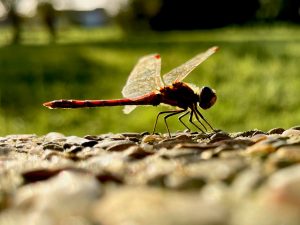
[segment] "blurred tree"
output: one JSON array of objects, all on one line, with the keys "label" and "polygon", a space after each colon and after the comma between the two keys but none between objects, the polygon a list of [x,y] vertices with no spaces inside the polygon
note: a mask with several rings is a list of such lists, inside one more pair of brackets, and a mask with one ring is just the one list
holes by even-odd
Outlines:
[{"label": "blurred tree", "polygon": [[278,16],[280,12],[280,10],[282,6],[282,0],[260,0],[260,6],[256,14],[257,19],[259,20],[266,21],[270,21],[275,20]]},{"label": "blurred tree", "polygon": [[116,17],[117,22],[127,31],[134,30],[149,29],[149,21],[158,14],[162,4],[162,0],[151,0],[153,1],[145,0],[129,0],[128,4],[120,10]]},{"label": "blurred tree", "polygon": [[278,19],[288,21],[295,22],[299,23],[300,21],[300,1],[298,0],[282,0],[282,2],[281,9],[279,14]]},{"label": "blurred tree", "polygon": [[155,0],[151,1],[145,0],[129,0],[127,7],[125,7],[117,17],[121,25],[127,30],[139,30],[147,28],[151,28],[155,30],[194,29],[203,29],[220,27],[232,24],[244,24],[248,22],[259,22],[264,21],[271,22],[281,20],[295,22],[300,22],[300,0],[226,0],[206,0],[202,1],[196,0],[187,0],[183,1],[177,0]]},{"label": "blurred tree", "polygon": [[224,26],[231,24],[242,24],[255,18],[256,11],[259,7],[259,3],[258,0],[246,0],[242,1],[238,0],[211,0],[207,1],[189,0],[182,1],[178,0],[163,0],[163,4],[158,14],[150,20],[151,27],[158,30],[181,29],[191,29],[212,28]]},{"label": "blurred tree", "polygon": [[225,1],[221,0],[208,0],[204,1],[194,0],[187,0],[183,1],[179,0],[156,0],[152,1],[142,0],[130,0],[127,8],[124,9],[119,16],[119,21],[128,28],[137,28],[139,29],[146,24],[155,30],[187,29],[192,29],[211,28],[224,26],[230,24],[241,24],[246,22],[255,18],[256,12],[259,7],[259,0],[246,0],[242,1],[238,0],[229,0]]},{"label": "blurred tree", "polygon": [[257,12],[257,18],[258,20],[269,21],[274,21],[279,20],[283,21],[296,22],[300,23],[300,1],[298,0],[260,0],[260,7],[258,11]]}]

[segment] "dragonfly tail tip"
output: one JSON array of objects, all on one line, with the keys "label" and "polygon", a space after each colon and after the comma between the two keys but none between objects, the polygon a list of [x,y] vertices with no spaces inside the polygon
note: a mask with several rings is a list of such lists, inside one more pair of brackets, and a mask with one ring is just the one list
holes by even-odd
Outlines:
[{"label": "dragonfly tail tip", "polygon": [[43,103],[43,107],[44,106],[50,109],[53,109],[52,104],[53,106],[52,102],[45,102],[47,103]]}]

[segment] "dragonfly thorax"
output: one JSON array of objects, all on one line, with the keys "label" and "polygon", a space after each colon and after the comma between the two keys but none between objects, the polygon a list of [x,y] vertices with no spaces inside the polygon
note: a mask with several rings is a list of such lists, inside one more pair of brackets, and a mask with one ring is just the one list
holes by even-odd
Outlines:
[{"label": "dragonfly thorax", "polygon": [[199,96],[199,106],[203,109],[207,109],[213,106],[215,103],[217,99],[216,93],[215,90],[214,90],[209,87],[204,86],[200,91]]},{"label": "dragonfly thorax", "polygon": [[171,85],[167,86],[164,87],[160,89],[161,101],[161,103],[164,103],[169,105],[176,106],[181,108],[186,109],[197,103],[199,100],[199,95],[190,87],[186,84],[182,82],[176,82]]}]

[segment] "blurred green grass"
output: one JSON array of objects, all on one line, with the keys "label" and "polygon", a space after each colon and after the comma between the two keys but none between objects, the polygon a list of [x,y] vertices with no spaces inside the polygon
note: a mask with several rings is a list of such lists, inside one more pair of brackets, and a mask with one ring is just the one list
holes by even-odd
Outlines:
[{"label": "blurred green grass", "polygon": [[[300,84],[300,27],[288,25],[277,25],[272,27],[260,26],[241,28],[232,27],[207,31],[199,31],[126,34],[116,27],[111,27],[87,30],[69,29],[60,32],[57,43],[49,44],[49,38],[44,30],[24,30],[23,35],[23,45],[8,45],[12,32],[6,28],[0,29],[0,135],[16,133],[31,133],[44,134],[51,131],[61,132],[70,135],[98,134],[108,132],[130,132],[151,131],[157,113],[166,108],[162,107],[140,107],[128,115],[122,114],[122,107],[110,107],[94,109],[59,110],[50,110],[43,107],[42,103],[49,100],[65,98],[92,99],[105,99],[120,98],[122,88],[129,74],[139,57],[150,53],[159,52],[162,57],[162,73],[167,72],[202,51],[214,45],[220,46],[220,50],[207,61],[198,67],[185,81],[201,86],[206,84],[217,90],[218,100],[213,108],[203,112],[204,116],[209,120],[214,127],[231,132],[257,128],[265,131],[275,127],[282,127],[286,128],[299,124],[300,114],[299,94]],[[172,131],[184,129],[175,118],[170,118],[169,125]],[[166,132],[162,119],[157,131]]]}]

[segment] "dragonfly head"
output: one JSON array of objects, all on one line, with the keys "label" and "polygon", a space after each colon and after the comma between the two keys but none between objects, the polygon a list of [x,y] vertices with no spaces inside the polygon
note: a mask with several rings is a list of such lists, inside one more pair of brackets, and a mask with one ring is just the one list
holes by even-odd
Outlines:
[{"label": "dragonfly head", "polygon": [[199,106],[203,109],[207,109],[213,106],[215,103],[217,99],[216,93],[215,90],[214,90],[210,88],[205,86],[206,87],[202,87],[201,91],[200,89],[199,100]]}]

